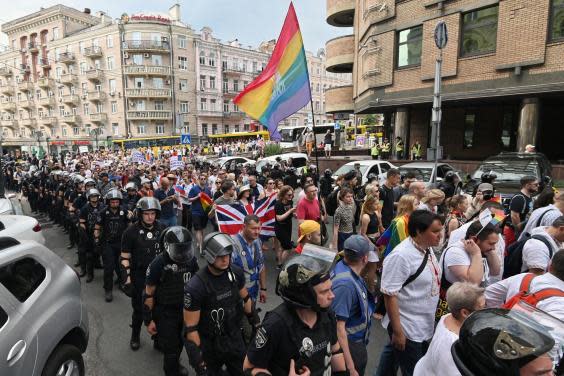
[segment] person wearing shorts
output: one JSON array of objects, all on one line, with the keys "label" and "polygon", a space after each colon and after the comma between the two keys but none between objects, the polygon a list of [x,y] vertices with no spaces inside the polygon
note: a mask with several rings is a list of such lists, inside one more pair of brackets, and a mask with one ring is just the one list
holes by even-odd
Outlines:
[{"label": "person wearing shorts", "polygon": [[211,197],[211,190],[206,186],[207,179],[206,175],[202,174],[198,178],[197,184],[195,184],[189,192],[188,199],[192,204],[192,222],[198,246],[201,254],[203,238],[203,232],[207,225],[208,221],[208,215],[204,210],[200,198],[202,194],[206,194]]},{"label": "person wearing shorts", "polygon": [[326,158],[330,158],[331,157],[332,143],[333,142],[332,137],[331,130],[327,130],[327,131],[324,137],[324,146],[325,156]]},{"label": "person wearing shorts", "polygon": [[310,157],[315,143],[315,136],[312,129],[310,128],[309,128],[305,136],[306,149],[307,151],[308,157]]}]

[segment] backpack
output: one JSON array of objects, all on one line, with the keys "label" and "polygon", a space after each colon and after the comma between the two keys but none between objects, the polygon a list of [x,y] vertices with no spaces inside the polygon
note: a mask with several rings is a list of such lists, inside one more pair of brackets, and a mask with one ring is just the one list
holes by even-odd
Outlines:
[{"label": "backpack", "polygon": [[521,301],[526,303],[534,307],[542,300],[552,297],[564,297],[564,291],[556,288],[546,288],[530,294],[530,287],[532,280],[537,276],[532,273],[527,273],[524,277],[522,281],[519,289],[519,293],[510,298],[501,308],[510,309]]},{"label": "backpack", "polygon": [[516,275],[521,273],[522,265],[523,249],[526,242],[532,239],[535,239],[541,241],[548,248],[549,252],[549,257],[552,258],[553,252],[551,245],[548,240],[541,236],[537,235],[533,235],[533,236],[525,238],[512,244],[507,248],[507,252],[504,258],[504,264],[503,279]]},{"label": "backpack", "polygon": [[330,193],[326,200],[325,205],[327,211],[327,215],[334,216],[336,210],[338,206],[338,195],[340,191],[339,187]]}]

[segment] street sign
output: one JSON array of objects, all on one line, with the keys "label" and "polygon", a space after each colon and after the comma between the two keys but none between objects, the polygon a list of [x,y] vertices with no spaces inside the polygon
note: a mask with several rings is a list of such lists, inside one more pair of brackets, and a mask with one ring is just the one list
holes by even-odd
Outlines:
[{"label": "street sign", "polygon": [[181,134],[180,143],[183,144],[191,144],[191,135],[189,134]]},{"label": "street sign", "polygon": [[335,121],[334,129],[336,130],[340,130],[340,125],[338,121]]},{"label": "street sign", "polygon": [[436,25],[434,33],[434,38],[436,46],[440,49],[443,49],[446,45],[448,41],[448,35],[446,23],[443,21],[441,21]]}]

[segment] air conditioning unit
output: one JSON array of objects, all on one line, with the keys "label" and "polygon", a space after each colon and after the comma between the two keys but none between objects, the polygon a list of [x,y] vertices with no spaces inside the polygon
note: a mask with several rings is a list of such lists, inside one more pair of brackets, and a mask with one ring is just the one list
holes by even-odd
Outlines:
[{"label": "air conditioning unit", "polygon": [[144,57],[146,58],[150,58],[150,54],[148,53],[144,53]]},{"label": "air conditioning unit", "polygon": [[124,59],[128,59],[129,58],[129,54],[128,53],[124,53],[123,57],[124,55]]},{"label": "air conditioning unit", "polygon": [[164,42],[168,42],[168,37],[161,37],[161,41]]},{"label": "air conditioning unit", "polygon": [[170,85],[171,84],[171,80],[166,80],[165,83],[166,85]]},{"label": "air conditioning unit", "polygon": [[135,102],[129,102],[129,106],[132,107],[136,106],[135,105]]}]

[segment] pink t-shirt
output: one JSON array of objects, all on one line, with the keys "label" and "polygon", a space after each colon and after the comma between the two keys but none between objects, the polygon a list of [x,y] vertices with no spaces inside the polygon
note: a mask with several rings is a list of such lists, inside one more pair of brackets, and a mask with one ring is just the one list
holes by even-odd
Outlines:
[{"label": "pink t-shirt", "polygon": [[313,220],[318,222],[320,219],[320,211],[318,199],[316,198],[312,201],[307,200],[306,198],[302,198],[297,205],[296,213],[297,219],[309,220]]}]

